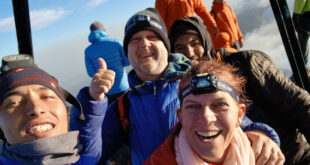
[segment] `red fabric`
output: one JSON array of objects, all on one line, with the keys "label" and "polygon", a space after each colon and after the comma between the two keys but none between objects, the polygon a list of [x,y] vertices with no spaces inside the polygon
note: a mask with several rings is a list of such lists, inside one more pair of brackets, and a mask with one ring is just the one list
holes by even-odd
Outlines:
[{"label": "red fabric", "polygon": [[216,27],[216,23],[214,19],[206,8],[205,5],[202,0],[156,0],[155,4],[155,8],[158,10],[166,25],[168,30],[169,30],[175,20],[186,17],[193,17],[196,13],[204,22],[207,26],[208,27]]},{"label": "red fabric", "polygon": [[178,165],[176,161],[175,156],[173,145],[173,138],[170,136],[169,136],[160,147],[155,150],[151,155],[144,163],[144,165]]},{"label": "red fabric", "polygon": [[[225,2],[221,4],[213,2],[212,10],[212,14],[215,19],[216,22],[220,32],[225,32],[229,34],[230,36],[230,40],[229,42],[230,44],[236,41],[237,40],[241,40],[243,39],[243,35],[239,27],[235,13],[232,11],[231,7],[226,4],[226,2]],[[217,39],[212,33],[210,33],[214,44],[214,48],[217,49],[221,48],[218,46],[220,45],[226,45],[220,42],[222,42],[222,41]]]},{"label": "red fabric", "polygon": [[[160,147],[155,150],[151,155],[143,164],[144,165],[178,165],[175,158],[175,153],[174,149],[173,140],[174,140],[172,136],[169,136]],[[207,165],[223,165],[221,164],[207,163],[209,164]]]}]

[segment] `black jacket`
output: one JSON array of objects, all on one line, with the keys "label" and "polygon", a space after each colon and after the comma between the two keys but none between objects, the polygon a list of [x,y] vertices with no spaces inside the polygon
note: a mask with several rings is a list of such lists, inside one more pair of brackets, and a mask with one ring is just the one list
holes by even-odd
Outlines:
[{"label": "black jacket", "polygon": [[306,165],[310,165],[310,147],[308,142],[310,142],[310,97],[309,93],[296,85],[280,71],[270,58],[263,52],[253,50],[237,52],[238,53],[230,53],[224,50],[220,50],[221,54],[222,60],[239,68],[248,81],[246,88],[246,92],[248,97],[253,100],[253,104],[248,108],[247,113],[248,117],[254,121],[266,123],[276,130],[281,140],[281,149],[286,158],[285,164],[290,165],[297,164]]}]

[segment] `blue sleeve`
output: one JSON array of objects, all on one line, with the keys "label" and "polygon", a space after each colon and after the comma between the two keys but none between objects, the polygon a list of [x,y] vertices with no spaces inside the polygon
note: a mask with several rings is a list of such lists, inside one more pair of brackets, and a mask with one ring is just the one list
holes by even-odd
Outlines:
[{"label": "blue sleeve", "polygon": [[117,106],[115,102],[108,106],[108,102],[107,97],[101,101],[95,101],[89,96],[88,91],[88,87],[82,89],[79,93],[77,98],[81,103],[84,109],[85,121],[83,122],[79,121],[78,117],[80,114],[79,110],[75,108],[72,109],[70,115],[70,130],[80,130],[80,140],[83,145],[82,154],[86,156],[95,157],[98,164],[103,164],[123,145],[126,140],[126,136],[125,136],[118,118],[116,111]]},{"label": "blue sleeve", "polygon": [[84,87],[86,88],[81,89],[77,97],[81,103],[84,111],[85,121],[80,121],[78,118],[81,111],[74,107],[73,106],[70,112],[70,130],[79,130],[80,134],[79,135],[80,141],[83,146],[82,150],[80,154],[86,156],[95,157],[97,163],[100,160],[102,152],[102,124],[105,117],[106,112],[108,104],[106,97],[103,101],[96,101],[92,100],[88,93],[88,87]]},{"label": "blue sleeve", "polygon": [[280,146],[280,139],[278,135],[275,130],[266,124],[258,122],[254,122],[247,117],[248,116],[244,115],[243,120],[241,126],[241,127],[244,132],[249,131],[253,131],[255,130],[260,131],[264,133],[270,138],[279,146]]},{"label": "blue sleeve", "polygon": [[13,160],[10,160],[6,158],[2,155],[1,157],[0,155],[0,165],[19,165],[21,164]]}]

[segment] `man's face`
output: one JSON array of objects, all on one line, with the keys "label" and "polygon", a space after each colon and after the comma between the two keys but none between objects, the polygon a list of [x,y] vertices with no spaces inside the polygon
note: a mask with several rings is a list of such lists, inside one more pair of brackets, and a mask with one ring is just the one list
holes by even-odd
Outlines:
[{"label": "man's face", "polygon": [[157,35],[153,32],[148,30],[144,30],[136,33],[132,36],[129,42],[128,47],[128,57],[130,62],[137,74],[140,79],[144,81],[152,81],[158,79],[160,75],[164,72],[168,64],[168,53],[166,48],[164,44]]},{"label": "man's face", "polygon": [[0,127],[3,132],[8,143],[12,145],[19,144],[42,138],[55,136],[63,134],[68,132],[68,126],[67,111],[65,106],[62,100],[50,89],[44,86],[35,84],[33,85],[27,85],[21,86],[11,90],[7,95],[3,102],[0,106]]},{"label": "man's face", "polygon": [[175,52],[178,53],[184,54],[186,56],[193,62],[194,62],[202,58],[204,53],[204,49],[199,37],[197,35],[193,34],[189,34],[185,33],[185,34],[179,36],[176,40],[174,44]]}]

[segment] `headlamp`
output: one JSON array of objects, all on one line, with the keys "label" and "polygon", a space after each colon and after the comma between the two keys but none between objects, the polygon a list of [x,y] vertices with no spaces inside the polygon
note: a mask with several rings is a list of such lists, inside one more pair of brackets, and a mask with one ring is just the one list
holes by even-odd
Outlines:
[{"label": "headlamp", "polygon": [[202,73],[204,74],[199,74],[192,76],[191,81],[190,79],[190,84],[183,89],[185,90],[180,91],[179,96],[180,101],[183,102],[183,100],[186,96],[190,94],[197,95],[207,93],[211,93],[215,92],[219,90],[229,93],[233,98],[239,102],[239,95],[237,91],[235,90],[233,86],[228,83],[228,82],[217,79],[215,74],[209,73]]}]

